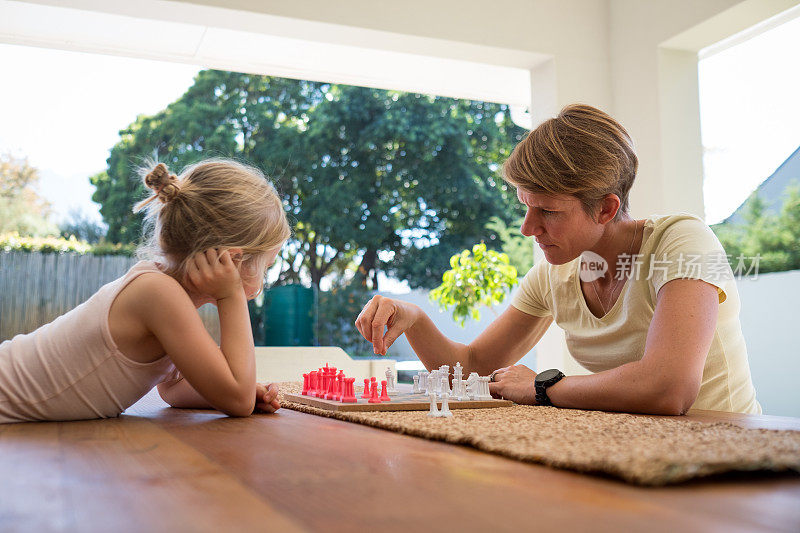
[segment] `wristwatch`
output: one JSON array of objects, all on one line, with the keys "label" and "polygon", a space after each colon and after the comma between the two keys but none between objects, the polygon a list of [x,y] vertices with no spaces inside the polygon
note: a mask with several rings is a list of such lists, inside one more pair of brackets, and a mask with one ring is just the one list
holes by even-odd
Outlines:
[{"label": "wristwatch", "polygon": [[553,405],[547,394],[547,389],[565,377],[565,374],[556,369],[551,369],[538,373],[534,381],[536,404],[541,405],[551,406]]}]

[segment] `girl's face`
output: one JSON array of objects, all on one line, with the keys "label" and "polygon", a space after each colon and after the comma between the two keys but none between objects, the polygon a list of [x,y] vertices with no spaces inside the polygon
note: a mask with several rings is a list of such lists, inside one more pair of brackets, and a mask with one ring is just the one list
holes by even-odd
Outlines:
[{"label": "girl's face", "polygon": [[239,263],[239,270],[246,296],[248,300],[255,298],[262,290],[265,282],[266,270],[273,265],[277,256],[279,249],[274,250]]},{"label": "girl's face", "polygon": [[584,252],[593,248],[603,234],[603,225],[595,221],[585,212],[581,203],[576,197],[568,195],[551,195],[529,192],[518,188],[517,193],[519,201],[527,207],[527,213],[520,229],[523,235],[534,237],[549,263],[556,265],[564,264],[574,259]]}]

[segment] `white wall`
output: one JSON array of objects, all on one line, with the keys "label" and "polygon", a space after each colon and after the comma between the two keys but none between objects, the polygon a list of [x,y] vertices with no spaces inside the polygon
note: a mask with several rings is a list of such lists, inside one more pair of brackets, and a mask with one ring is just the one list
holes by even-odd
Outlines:
[{"label": "white wall", "polygon": [[762,406],[764,414],[800,417],[800,339],[798,335],[800,324],[798,305],[800,298],[800,270],[786,272],[761,274],[755,279],[742,279],[737,282],[742,307],[740,317],[747,346],[752,376],[758,399]]}]

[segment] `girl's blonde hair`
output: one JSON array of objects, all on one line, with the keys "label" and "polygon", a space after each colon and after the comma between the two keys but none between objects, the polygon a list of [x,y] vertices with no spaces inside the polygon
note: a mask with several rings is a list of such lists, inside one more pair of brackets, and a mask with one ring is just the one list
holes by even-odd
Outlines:
[{"label": "girl's blonde hair", "polygon": [[604,112],[589,105],[573,104],[563,108],[558,116],[542,123],[517,145],[503,167],[503,177],[509,183],[528,192],[536,193],[572,195],[580,200],[585,211],[593,217],[601,199],[611,192],[618,196],[621,204],[615,219],[627,214],[629,207],[629,193],[634,181],[638,166],[638,161],[631,138],[621,124]]},{"label": "girl's blonde hair", "polygon": [[194,254],[210,248],[242,248],[243,254],[242,261],[248,272],[241,272],[254,279],[265,274],[267,253],[280,248],[290,236],[290,230],[281,201],[274,187],[258,169],[232,160],[224,159],[209,159],[186,167],[179,176],[170,173],[165,164],[161,163],[140,170],[145,186],[154,191],[152,195],[134,207],[134,212],[145,211],[145,242],[137,251],[137,257],[159,261],[165,265],[169,274],[181,280],[186,271],[187,262]]}]

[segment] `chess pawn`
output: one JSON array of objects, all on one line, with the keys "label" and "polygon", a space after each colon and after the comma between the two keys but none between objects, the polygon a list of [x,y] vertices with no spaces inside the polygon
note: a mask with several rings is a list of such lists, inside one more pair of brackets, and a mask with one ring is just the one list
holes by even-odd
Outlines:
[{"label": "chess pawn", "polygon": [[434,382],[436,381],[436,371],[432,371],[428,373],[427,372],[425,390],[425,394],[428,395],[432,392],[435,392]]},{"label": "chess pawn", "polygon": [[390,397],[397,394],[396,385],[396,377],[395,373],[391,369],[391,367],[387,367],[385,372],[387,384],[387,393]]},{"label": "chess pawn", "polygon": [[419,375],[416,375],[412,377],[413,381],[413,386],[412,393],[414,394],[418,394],[420,393],[420,389],[419,385],[420,377]]},{"label": "chess pawn", "polygon": [[451,391],[450,392],[449,380],[447,375],[443,375],[440,381],[441,381],[439,389],[440,389],[439,396],[443,397],[444,393],[449,395]]},{"label": "chess pawn", "polygon": [[440,417],[440,413],[436,401],[436,393],[429,393],[430,406],[430,410],[427,416],[436,417]]},{"label": "chess pawn", "polygon": [[467,393],[467,388],[466,383],[463,379],[459,378],[458,381],[458,391],[456,399],[460,401],[466,401],[470,399]]},{"label": "chess pawn", "polygon": [[[441,410],[439,414],[440,417],[452,417],[453,415],[449,408],[448,401],[450,395],[446,392],[442,394],[442,405]],[[447,378],[442,378],[445,379]]]}]

